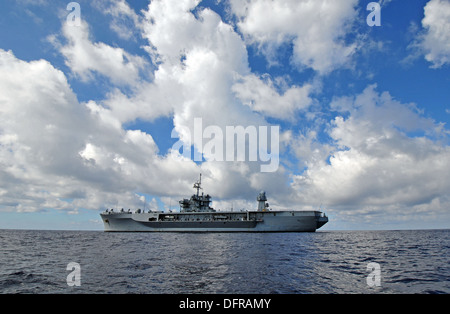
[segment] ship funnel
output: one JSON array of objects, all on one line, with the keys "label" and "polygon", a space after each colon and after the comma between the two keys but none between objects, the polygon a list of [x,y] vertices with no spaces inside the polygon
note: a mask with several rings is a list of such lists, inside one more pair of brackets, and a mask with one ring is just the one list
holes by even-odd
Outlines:
[{"label": "ship funnel", "polygon": [[264,203],[267,201],[267,197],[266,196],[265,191],[261,191],[257,197],[258,205],[258,211],[265,211],[268,206],[268,204]]}]

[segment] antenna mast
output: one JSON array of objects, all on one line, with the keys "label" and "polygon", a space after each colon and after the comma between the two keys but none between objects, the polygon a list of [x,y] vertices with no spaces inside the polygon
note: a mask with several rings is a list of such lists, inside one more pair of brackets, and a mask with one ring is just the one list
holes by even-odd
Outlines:
[{"label": "antenna mast", "polygon": [[200,177],[199,181],[196,182],[193,187],[197,189],[197,196],[199,196],[199,189],[201,189],[201,178],[202,174],[200,172]]}]

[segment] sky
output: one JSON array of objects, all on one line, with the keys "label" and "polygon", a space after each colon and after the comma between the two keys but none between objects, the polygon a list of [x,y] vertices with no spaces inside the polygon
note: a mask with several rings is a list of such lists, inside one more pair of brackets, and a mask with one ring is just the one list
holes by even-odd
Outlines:
[{"label": "sky", "polygon": [[[0,3],[0,228],[102,230],[99,213],[108,208],[159,210],[179,210],[178,201],[194,193],[193,184],[202,173],[203,192],[213,196],[213,207],[219,210],[256,210],[258,192],[265,190],[271,209],[320,210],[325,211],[331,221],[322,230],[366,230],[450,228],[450,0],[383,0],[376,2],[361,0],[203,0],[80,0],[76,2],[41,0],[5,0]],[[228,129],[247,131],[244,141],[238,140]]]}]

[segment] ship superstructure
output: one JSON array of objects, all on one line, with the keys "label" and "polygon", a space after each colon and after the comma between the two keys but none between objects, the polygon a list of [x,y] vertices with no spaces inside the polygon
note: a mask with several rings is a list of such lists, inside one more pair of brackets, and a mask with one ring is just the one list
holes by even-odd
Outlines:
[{"label": "ship superstructure", "polygon": [[104,224],[105,231],[110,232],[314,232],[328,222],[328,217],[320,211],[304,211],[288,210],[278,211],[269,209],[265,192],[261,191],[257,197],[258,205],[258,210],[234,211],[217,211],[211,207],[211,195],[200,194],[201,186],[201,179],[193,185],[197,192],[188,199],[179,200],[180,212],[147,211],[122,211],[107,210],[100,214]]},{"label": "ship superstructure", "polygon": [[200,196],[199,191],[201,188],[201,173],[200,175],[200,180],[195,183],[193,187],[197,190],[196,194],[192,195],[190,199],[184,199],[179,202],[181,208],[179,212],[216,212],[210,205],[211,201],[211,196],[208,194],[205,196],[203,192]]}]

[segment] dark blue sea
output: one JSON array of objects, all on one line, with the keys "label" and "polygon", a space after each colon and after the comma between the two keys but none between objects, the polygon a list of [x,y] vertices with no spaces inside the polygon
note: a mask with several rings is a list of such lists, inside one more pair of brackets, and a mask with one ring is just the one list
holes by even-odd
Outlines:
[{"label": "dark blue sea", "polygon": [[[276,233],[270,234],[236,233],[107,233],[95,231],[46,231],[0,230],[0,293],[35,293],[39,294],[74,293],[104,294],[108,293],[157,294],[296,294],[383,293],[394,294],[417,293],[423,294],[440,293],[450,293],[450,230],[392,231],[343,231],[308,233]],[[368,268],[368,263],[376,263],[379,267],[377,272],[373,272],[374,268]],[[66,267],[73,262],[79,264],[79,269]],[[79,286],[68,286],[77,279]],[[72,276],[75,269],[78,277]]]}]

